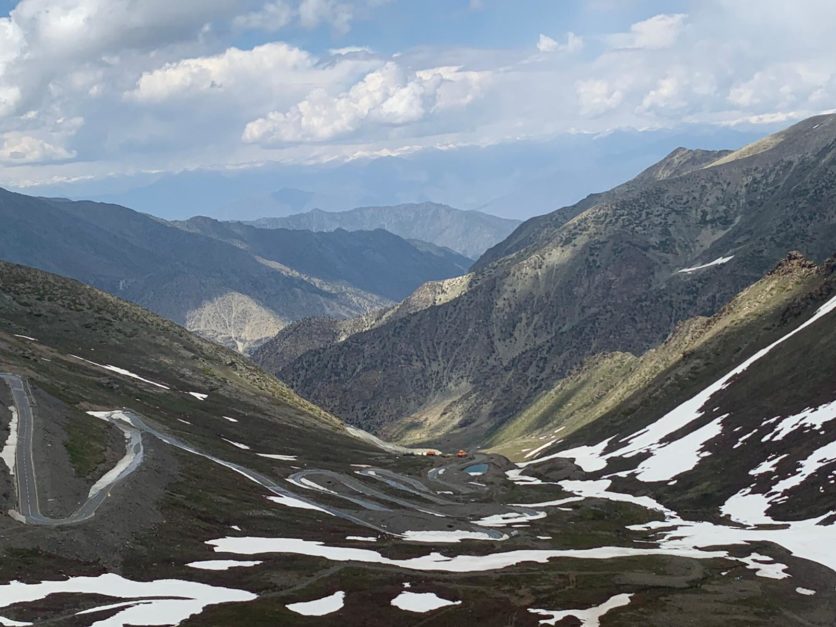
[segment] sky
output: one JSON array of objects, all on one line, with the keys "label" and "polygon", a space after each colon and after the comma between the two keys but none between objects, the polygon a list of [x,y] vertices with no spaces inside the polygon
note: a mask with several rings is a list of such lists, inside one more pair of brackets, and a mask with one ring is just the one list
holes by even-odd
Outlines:
[{"label": "sky", "polygon": [[375,158],[522,144],[574,135],[603,136],[620,130],[649,135],[681,129],[767,131],[836,107],[836,79],[834,75],[836,3],[831,0],[666,0],[19,0],[0,0],[0,185],[22,190],[76,189],[112,178],[196,171],[237,172],[269,165],[317,168]]}]

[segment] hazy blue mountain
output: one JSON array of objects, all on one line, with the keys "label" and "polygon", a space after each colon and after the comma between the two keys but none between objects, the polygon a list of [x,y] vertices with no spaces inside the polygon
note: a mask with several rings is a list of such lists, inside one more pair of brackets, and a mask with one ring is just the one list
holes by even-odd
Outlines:
[{"label": "hazy blue mountain", "polygon": [[[427,251],[385,231],[358,233],[273,233],[243,226],[237,227],[254,235],[251,251],[235,243],[185,230],[164,221],[117,205],[38,198],[0,190],[0,258],[72,277],[135,302],[222,343],[244,350],[274,335],[289,322],[316,315],[343,318],[365,314],[388,304],[429,280],[463,273],[470,261],[447,251]],[[354,279],[370,289],[351,284]]]},{"label": "hazy blue mountain", "polygon": [[361,207],[346,211],[330,212],[315,209],[311,211],[284,217],[262,218],[251,223],[256,226],[264,228],[278,228],[305,229],[315,231],[332,231],[338,229],[345,229],[350,231],[384,229],[404,238],[425,241],[453,250],[472,259],[478,258],[490,247],[503,240],[519,225],[520,221],[501,218],[476,211],[461,211],[445,205],[427,202],[380,207]]}]

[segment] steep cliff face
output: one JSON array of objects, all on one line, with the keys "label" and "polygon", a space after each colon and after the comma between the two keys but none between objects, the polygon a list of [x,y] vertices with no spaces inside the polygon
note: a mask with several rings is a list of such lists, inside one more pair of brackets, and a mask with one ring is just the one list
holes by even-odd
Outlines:
[{"label": "steep cliff face", "polygon": [[300,392],[357,425],[406,438],[429,431],[456,441],[474,442],[512,417],[594,355],[619,352],[637,355],[662,342],[679,323],[691,317],[713,315],[744,288],[758,280],[791,250],[799,250],[818,263],[831,254],[836,233],[836,115],[809,119],[749,148],[733,153],[677,155],[623,186],[522,225],[508,240],[487,253],[477,264],[466,288],[455,298],[351,336],[339,344],[307,352],[279,371]]}]

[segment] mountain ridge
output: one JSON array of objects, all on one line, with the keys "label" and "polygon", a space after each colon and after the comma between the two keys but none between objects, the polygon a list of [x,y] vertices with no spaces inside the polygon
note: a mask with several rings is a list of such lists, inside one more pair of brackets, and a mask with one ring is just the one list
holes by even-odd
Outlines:
[{"label": "mountain ridge", "polygon": [[[388,280],[363,284],[398,297],[431,278],[460,274],[464,260],[450,253],[421,249],[389,233],[296,235],[322,254],[319,269],[330,278],[315,277],[270,259],[270,250],[248,251],[233,243],[180,229],[163,220],[116,205],[36,198],[0,190],[0,216],[5,227],[0,234],[0,258],[71,276],[141,304],[226,345],[245,350],[269,338],[289,322],[312,315],[351,317],[390,305],[393,299],[352,285],[349,280],[383,274]],[[351,268],[351,255],[363,255],[359,273]],[[296,245],[296,258],[303,262],[309,251]],[[293,263],[293,256],[279,254],[278,258]],[[315,264],[305,262],[306,267],[316,270]],[[376,249],[374,256],[362,252]]]},{"label": "mountain ridge", "polygon": [[309,351],[279,370],[280,375],[302,393],[354,423],[384,434],[407,423],[443,423],[452,443],[473,443],[591,355],[615,351],[639,354],[663,340],[679,321],[698,315],[711,315],[746,286],[758,280],[790,250],[799,249],[818,263],[831,254],[836,232],[834,169],[836,165],[836,115],[808,119],[779,134],[770,149],[729,161],[729,154],[701,155],[690,171],[658,180],[635,180],[520,226],[510,238],[475,263],[467,289],[452,300],[352,336],[338,344]]},{"label": "mountain ridge", "polygon": [[285,217],[259,219],[248,223],[261,228],[285,228],[327,231],[343,228],[349,230],[367,230],[381,228],[407,239],[415,239],[428,242],[457,252],[471,259],[476,259],[488,248],[506,237],[521,222],[473,210],[462,211],[440,203],[424,202],[385,206],[359,207],[344,211],[325,211],[318,209]]}]

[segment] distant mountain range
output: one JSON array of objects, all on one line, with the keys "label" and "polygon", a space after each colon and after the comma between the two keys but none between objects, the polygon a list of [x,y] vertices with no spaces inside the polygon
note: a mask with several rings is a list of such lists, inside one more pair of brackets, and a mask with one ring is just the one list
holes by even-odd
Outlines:
[{"label": "distant mountain range", "polygon": [[386,231],[317,233],[280,230],[271,231],[198,219],[179,226],[115,205],[31,197],[0,190],[0,258],[69,276],[131,300],[223,344],[245,351],[268,338],[292,321],[311,316],[350,317],[365,314],[401,298],[424,282],[464,273],[471,260],[431,245],[411,243]]},{"label": "distant mountain range", "polygon": [[626,184],[523,224],[511,236],[487,252],[475,265],[470,275],[438,303],[429,298],[407,315],[378,319],[370,325],[344,326],[334,342],[305,351],[299,331],[291,354],[269,344],[258,353],[286,362],[277,372],[302,394],[354,424],[400,440],[474,444],[501,429],[550,390],[597,356],[615,353],[639,355],[660,344],[689,317],[714,315],[744,288],[760,279],[793,249],[819,264],[834,252],[836,230],[836,115],[814,117],[737,151],[676,151]]},{"label": "distant mountain range", "polygon": [[506,238],[521,222],[516,220],[502,218],[476,211],[461,211],[445,205],[427,202],[380,207],[361,207],[346,211],[330,212],[317,209],[285,217],[263,218],[250,223],[261,228],[278,228],[303,229],[315,231],[331,231],[342,228],[350,231],[383,229],[407,239],[424,241],[448,248],[475,260],[488,249]]}]

